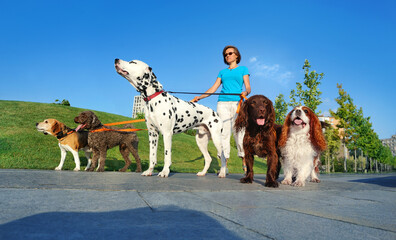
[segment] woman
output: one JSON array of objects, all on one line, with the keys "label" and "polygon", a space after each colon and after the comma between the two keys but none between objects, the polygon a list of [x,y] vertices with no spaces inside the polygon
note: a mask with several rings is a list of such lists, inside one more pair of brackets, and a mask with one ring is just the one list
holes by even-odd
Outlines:
[{"label": "woman", "polygon": [[[200,96],[196,96],[191,102],[197,102],[202,99],[208,97],[211,93],[215,93],[218,88],[222,85],[221,93],[227,94],[232,93],[237,93],[246,96],[251,92],[249,77],[249,73],[247,67],[237,65],[241,62],[241,55],[236,47],[228,45],[224,48],[223,55],[225,64],[229,65],[228,68],[221,70],[213,86]],[[241,97],[237,95],[220,95],[218,99],[217,111],[223,122],[222,142],[224,154],[228,162],[230,155],[230,143],[231,131],[234,135],[234,138],[237,146],[238,156],[242,158],[243,164],[243,168],[246,174],[246,165],[244,157],[243,144],[244,131],[236,133],[234,129],[234,124],[237,114],[236,114],[238,103]],[[245,91],[242,91],[243,85],[245,85]]]}]

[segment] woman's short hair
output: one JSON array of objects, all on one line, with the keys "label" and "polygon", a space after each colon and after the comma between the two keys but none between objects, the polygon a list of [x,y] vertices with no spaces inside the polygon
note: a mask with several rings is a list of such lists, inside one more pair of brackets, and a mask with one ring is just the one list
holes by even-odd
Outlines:
[{"label": "woman's short hair", "polygon": [[235,53],[237,56],[237,64],[239,64],[241,60],[241,55],[238,49],[237,48],[237,47],[230,45],[226,46],[223,50],[223,59],[225,64],[229,65],[227,61],[226,62],[225,54],[227,49],[232,48],[234,49]]}]

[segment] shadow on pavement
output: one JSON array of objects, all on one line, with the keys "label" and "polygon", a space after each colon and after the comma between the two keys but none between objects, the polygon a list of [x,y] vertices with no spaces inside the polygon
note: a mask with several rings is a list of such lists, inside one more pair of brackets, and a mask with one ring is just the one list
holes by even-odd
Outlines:
[{"label": "shadow on pavement", "polygon": [[358,182],[362,183],[373,184],[381,186],[386,187],[396,188],[396,176],[390,176],[386,177],[368,178],[364,179],[352,180],[349,182]]},{"label": "shadow on pavement", "polygon": [[167,206],[165,211],[153,211],[148,208],[140,208],[131,210],[104,212],[50,212],[37,214],[0,225],[0,239],[93,239],[194,239],[242,239],[225,228],[214,219],[206,214],[196,211],[182,209],[176,206]]}]

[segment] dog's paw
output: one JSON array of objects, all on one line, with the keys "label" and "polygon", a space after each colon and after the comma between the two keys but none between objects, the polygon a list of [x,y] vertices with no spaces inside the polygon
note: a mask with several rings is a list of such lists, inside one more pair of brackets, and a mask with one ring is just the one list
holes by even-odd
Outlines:
[{"label": "dog's paw", "polygon": [[226,174],[225,173],[221,173],[221,171],[218,175],[219,178],[226,178]]},{"label": "dog's paw", "polygon": [[222,167],[221,169],[220,167],[220,172],[218,173],[218,177],[221,178],[225,178],[227,174],[227,169]]},{"label": "dog's paw", "polygon": [[292,181],[291,179],[283,179],[285,180],[281,181],[281,184],[286,185],[291,185]]},{"label": "dog's paw", "polygon": [[164,177],[165,178],[169,176],[170,170],[168,169],[164,169],[157,175],[160,177]]},{"label": "dog's paw", "polygon": [[312,178],[310,182],[319,183],[321,182],[320,179],[316,178],[313,178],[313,180]]},{"label": "dog's paw", "polygon": [[143,176],[152,176],[152,170],[149,169],[145,171],[140,175]]},{"label": "dog's paw", "polygon": [[80,171],[80,169],[81,168],[77,167],[72,170],[74,171]]},{"label": "dog's paw", "polygon": [[97,172],[104,172],[104,167],[99,167],[97,170]]},{"label": "dog's paw", "polygon": [[59,166],[54,169],[54,170],[59,171],[61,171],[61,166],[60,168]]},{"label": "dog's paw", "polygon": [[295,182],[291,184],[292,186],[297,187],[301,187],[305,186],[305,182],[300,180],[296,180]]},{"label": "dog's paw", "polygon": [[279,186],[278,182],[277,181],[271,182],[269,181],[264,184],[266,187],[278,188]]},{"label": "dog's paw", "polygon": [[198,171],[197,176],[205,176],[206,174],[206,172],[199,172]]},{"label": "dog's paw", "polygon": [[86,170],[86,171],[93,172],[95,168],[93,167],[91,167]]},{"label": "dog's paw", "polygon": [[253,179],[252,179],[249,177],[243,177],[245,178],[241,178],[240,181],[242,183],[253,183]]}]

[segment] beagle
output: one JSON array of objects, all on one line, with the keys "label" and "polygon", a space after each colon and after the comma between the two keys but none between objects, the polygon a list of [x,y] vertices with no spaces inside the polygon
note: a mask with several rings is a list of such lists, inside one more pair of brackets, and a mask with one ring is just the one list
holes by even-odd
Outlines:
[{"label": "beagle", "polygon": [[59,171],[62,169],[66,156],[67,151],[70,151],[73,155],[76,166],[73,171],[80,171],[80,161],[79,157],[78,152],[81,148],[85,153],[85,155],[88,160],[87,169],[91,166],[91,154],[92,152],[88,145],[88,132],[77,132],[73,129],[69,128],[64,124],[55,119],[47,119],[42,122],[36,123],[36,127],[37,131],[42,132],[46,135],[49,134],[55,136],[58,140],[58,144],[60,148],[61,152],[61,157],[60,164],[54,169]]}]

